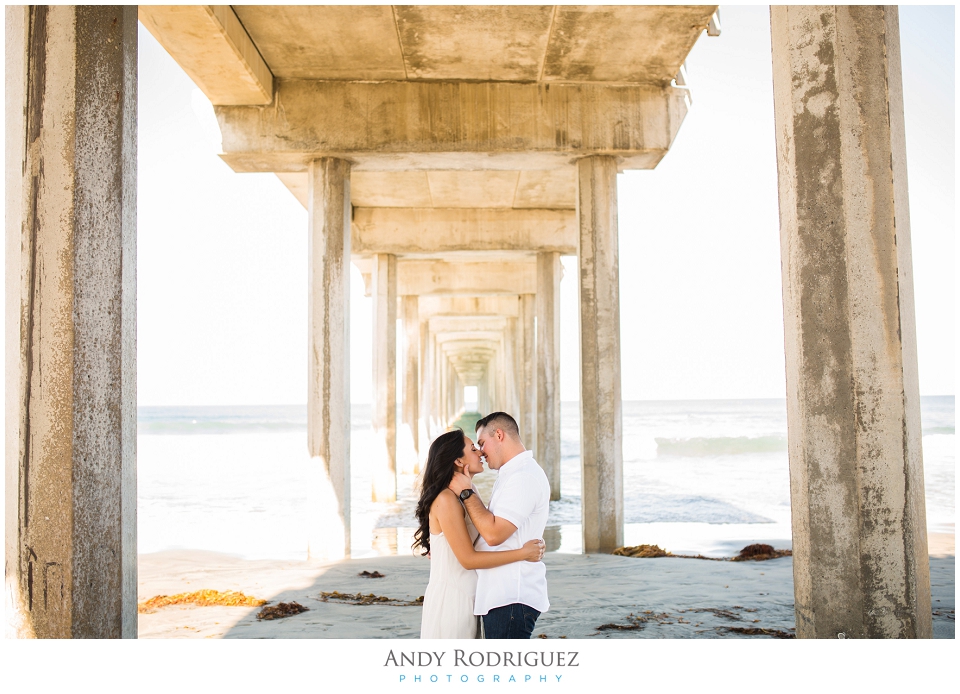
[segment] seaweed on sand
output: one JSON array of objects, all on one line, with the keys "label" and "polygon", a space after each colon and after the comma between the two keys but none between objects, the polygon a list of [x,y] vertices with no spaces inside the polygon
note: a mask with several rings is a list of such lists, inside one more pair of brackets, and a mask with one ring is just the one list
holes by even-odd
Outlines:
[{"label": "seaweed on sand", "polygon": [[772,546],[764,544],[756,544],[750,545],[741,550],[737,557],[708,557],[701,554],[693,555],[678,555],[661,548],[657,545],[643,544],[635,546],[626,546],[615,549],[613,555],[640,558],[657,558],[661,557],[680,558],[689,558],[713,561],[760,561],[793,555],[791,550],[776,550]]},{"label": "seaweed on sand", "polygon": [[639,630],[643,629],[646,623],[651,621],[655,621],[659,624],[674,624],[668,620],[673,618],[669,613],[662,613],[656,614],[649,610],[639,615],[632,613],[626,617],[628,624],[621,624],[609,623],[597,627],[597,632],[612,630],[624,631],[629,630]]},{"label": "seaweed on sand", "polygon": [[346,604],[359,605],[377,605],[400,606],[423,606],[423,595],[414,600],[410,601],[380,596],[370,593],[365,595],[361,593],[354,594],[344,593],[338,591],[320,592],[320,601],[325,602],[333,600]]},{"label": "seaweed on sand", "polygon": [[783,630],[753,627],[725,627],[718,627],[726,631],[746,635],[761,635],[770,636],[783,639],[792,639],[796,638],[795,634]]},{"label": "seaweed on sand", "polygon": [[198,606],[225,606],[256,607],[266,604],[266,600],[256,598],[237,591],[220,591],[207,589],[186,593],[182,593],[168,596],[164,595],[156,596],[138,604],[138,613],[151,613],[160,608],[175,605],[192,604]]},{"label": "seaweed on sand", "polygon": [[625,556],[639,558],[652,558],[673,556],[672,554],[656,545],[644,544],[634,546],[626,546],[615,549],[613,554],[619,556]]},{"label": "seaweed on sand", "polygon": [[792,556],[792,550],[776,550],[771,545],[758,543],[746,546],[742,549],[737,557],[731,558],[731,561],[761,561],[788,556]]},{"label": "seaweed on sand", "polygon": [[372,572],[364,570],[357,575],[364,578],[382,578],[386,575],[376,570]]},{"label": "seaweed on sand", "polygon": [[269,606],[263,607],[257,615],[257,620],[270,620],[287,617],[305,612],[309,609],[296,602],[288,602],[290,603],[281,602],[274,606]]}]

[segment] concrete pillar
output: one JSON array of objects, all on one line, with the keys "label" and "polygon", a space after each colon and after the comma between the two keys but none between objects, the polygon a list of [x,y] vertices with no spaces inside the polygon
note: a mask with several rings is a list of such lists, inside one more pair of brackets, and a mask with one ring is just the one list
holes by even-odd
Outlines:
[{"label": "concrete pillar", "polygon": [[416,472],[418,468],[419,410],[419,389],[420,375],[419,371],[420,349],[420,323],[418,313],[418,296],[403,296],[401,300],[403,333],[404,337],[402,414],[403,430],[399,438],[403,441],[405,450],[405,472]]},{"label": "concrete pillar", "polygon": [[430,430],[432,379],[432,367],[430,361],[429,336],[429,327],[427,321],[420,321],[418,328],[419,332],[419,368],[420,378],[418,384],[419,391],[418,408],[418,471],[423,468],[431,439]]},{"label": "concrete pillar", "polygon": [[396,500],[397,477],[396,384],[396,355],[397,279],[396,255],[388,254],[377,254],[374,258],[372,277],[373,319],[373,386],[374,392],[373,427],[380,449],[375,456],[372,478],[372,497],[374,501],[392,502]]},{"label": "concrete pillar", "polygon": [[457,400],[458,380],[455,369],[450,361],[448,356],[447,361],[448,386],[447,389],[447,418],[446,425],[448,428],[457,417]]},{"label": "concrete pillar", "polygon": [[520,341],[517,318],[513,317],[506,318],[505,341],[506,380],[507,388],[507,410],[519,421],[520,413],[520,389],[522,385],[520,376],[519,353],[519,345]]},{"label": "concrete pillar", "polygon": [[536,459],[537,434],[536,427],[537,396],[536,375],[537,371],[536,336],[536,297],[532,294],[525,294],[520,296],[521,347],[522,399],[520,425],[522,438],[526,446],[532,450]]},{"label": "concrete pillar", "polygon": [[579,226],[579,245],[578,252],[580,292],[581,372],[581,443],[583,544],[584,552],[611,552],[623,544],[622,433],[620,363],[620,343],[616,161],[613,157],[596,156],[579,159],[578,164],[577,207]]},{"label": "concrete pillar", "polygon": [[136,328],[137,12],[136,6],[23,6],[5,8],[6,104],[6,487],[5,574],[8,635],[46,638],[137,638]]},{"label": "concrete pillar", "polygon": [[455,383],[456,383],[454,391],[455,395],[455,412],[458,416],[463,411],[464,403],[464,393],[463,391],[464,385],[458,374],[457,375],[455,370]]},{"label": "concrete pillar", "polygon": [[432,422],[433,432],[432,430],[431,439],[436,438],[443,430],[442,420],[443,416],[442,399],[443,388],[442,367],[442,357],[435,334],[431,332],[430,343],[431,353],[432,381],[434,386],[431,392],[433,417]]},{"label": "concrete pillar", "polygon": [[796,618],[797,636],[811,638],[931,637],[932,629],[921,445],[921,434],[898,21],[896,6],[792,6],[771,8],[779,183]]},{"label": "concrete pillar", "polygon": [[481,375],[477,386],[478,390],[478,411],[484,416],[490,413],[490,406],[488,389],[487,368],[489,367],[485,367]]},{"label": "concrete pillar", "polygon": [[315,510],[309,529],[308,557],[325,559],[350,555],[350,440],[349,325],[350,193],[350,165],[345,160],[322,158],[311,162],[308,170],[309,290],[308,446],[310,455],[322,459],[311,484],[312,504]]},{"label": "concrete pillar", "polygon": [[544,469],[551,487],[551,501],[560,498],[560,327],[560,282],[562,269],[559,252],[542,252],[537,255],[537,429],[536,460]]},{"label": "concrete pillar", "polygon": [[438,343],[438,357],[440,361],[439,368],[439,400],[438,404],[439,408],[438,412],[439,416],[438,421],[438,431],[442,432],[446,425],[448,414],[447,407],[448,399],[447,395],[448,381],[448,372],[442,350]]}]

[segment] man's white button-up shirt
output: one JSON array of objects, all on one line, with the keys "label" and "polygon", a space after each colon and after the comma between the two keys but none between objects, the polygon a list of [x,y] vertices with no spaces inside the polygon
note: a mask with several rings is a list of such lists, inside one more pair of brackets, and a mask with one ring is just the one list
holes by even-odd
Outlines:
[{"label": "man's white button-up shirt", "polygon": [[[499,546],[491,548],[481,536],[476,543],[477,551],[501,551],[519,549],[529,540],[542,538],[549,511],[550,487],[546,476],[529,451],[523,451],[501,467],[491,495],[488,508],[496,516],[508,521],[517,527],[517,531]],[[475,615],[486,615],[490,609],[520,602],[544,613],[549,609],[546,578],[546,566],[541,562],[520,561],[490,569],[479,569],[475,608]]]}]

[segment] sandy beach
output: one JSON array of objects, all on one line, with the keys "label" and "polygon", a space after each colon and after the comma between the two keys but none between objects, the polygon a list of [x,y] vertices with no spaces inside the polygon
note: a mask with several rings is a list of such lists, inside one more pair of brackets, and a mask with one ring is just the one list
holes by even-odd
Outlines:
[{"label": "sandy beach", "polygon": [[[675,558],[641,559],[614,556],[548,553],[544,560],[547,565],[551,609],[539,619],[533,636],[543,638],[772,638],[774,633],[792,633],[794,622],[792,559],[788,557],[759,562],[730,562]],[[257,621],[258,608],[174,606],[139,615],[139,638],[418,638],[421,608],[415,605],[356,605],[321,599],[321,592],[376,594],[408,603],[422,596],[429,576],[429,559],[413,557],[376,557],[329,563],[298,561],[248,560],[212,552],[181,550],[144,554],[139,557],[139,599],[210,589],[239,591],[272,603],[296,601],[309,611],[283,619]],[[955,569],[954,534],[929,534],[934,638],[955,638]],[[362,571],[379,571],[385,577],[374,579],[359,577]],[[748,635],[736,629],[765,629],[768,634]]]}]

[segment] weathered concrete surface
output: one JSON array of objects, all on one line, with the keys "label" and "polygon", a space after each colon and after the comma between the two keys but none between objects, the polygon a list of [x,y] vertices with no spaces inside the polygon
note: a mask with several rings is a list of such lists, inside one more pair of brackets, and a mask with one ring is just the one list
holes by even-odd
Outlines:
[{"label": "weathered concrete surface", "polygon": [[688,108],[686,89],[637,85],[560,84],[493,82],[366,82],[278,80],[273,106],[216,106],[225,160],[237,172],[301,172],[316,154],[352,159],[360,170],[460,169],[464,170],[555,169],[569,164],[570,157],[615,152],[622,168],[653,169],[670,147]]},{"label": "weathered concrete surface", "polygon": [[376,451],[372,477],[372,501],[392,502],[396,500],[397,454],[396,408],[397,404],[396,377],[397,263],[396,256],[389,254],[376,254],[374,260],[372,276],[373,316],[373,366],[372,383],[374,391],[373,426],[380,450]]},{"label": "weathered concrete surface", "polygon": [[135,7],[34,6],[6,9],[7,123],[6,133],[7,273],[6,555],[7,621],[9,635],[54,638],[135,638],[137,633],[136,496],[136,197],[137,19]]},{"label": "weathered concrete surface", "polygon": [[537,257],[537,347],[536,351],[537,377],[537,431],[536,460],[543,467],[550,485],[552,501],[560,498],[560,465],[561,459],[560,438],[560,284],[562,269],[559,252],[540,252]]},{"label": "weathered concrete surface", "polygon": [[909,216],[908,212],[898,18],[896,7],[833,7],[791,6],[771,9],[779,178],[793,537],[798,636],[826,638],[931,637],[930,583],[927,552]]},{"label": "weathered concrete surface", "polygon": [[357,254],[382,253],[407,254],[440,254],[459,251],[552,251],[564,254],[574,254],[576,250],[577,228],[575,211],[569,210],[456,209],[422,208],[372,208],[356,207],[354,214],[352,251]]},{"label": "weathered concrete surface", "polygon": [[[310,556],[316,558],[348,554],[350,546],[350,474],[349,299],[350,217],[350,164],[344,160],[324,158],[314,161],[310,166],[309,248],[309,290],[308,447],[311,456],[319,457],[315,505],[319,515],[310,526]],[[331,493],[337,505],[336,510],[325,507]]]},{"label": "weathered concrete surface", "polygon": [[623,544],[622,421],[621,412],[619,279],[616,164],[612,157],[589,157],[578,161],[578,214],[580,226],[579,260],[581,348],[581,439],[583,546],[585,553],[610,552]]},{"label": "weathered concrete surface", "polygon": [[273,75],[250,38],[231,6],[143,5],[139,7],[139,19],[161,45],[165,48],[210,100],[214,104],[269,104],[273,97]]},{"label": "weathered concrete surface", "polygon": [[[409,80],[586,81],[665,83],[672,79],[718,6],[299,6],[241,5],[234,8],[258,50],[277,77],[294,79],[379,80]],[[184,47],[164,44],[178,62]]]}]

